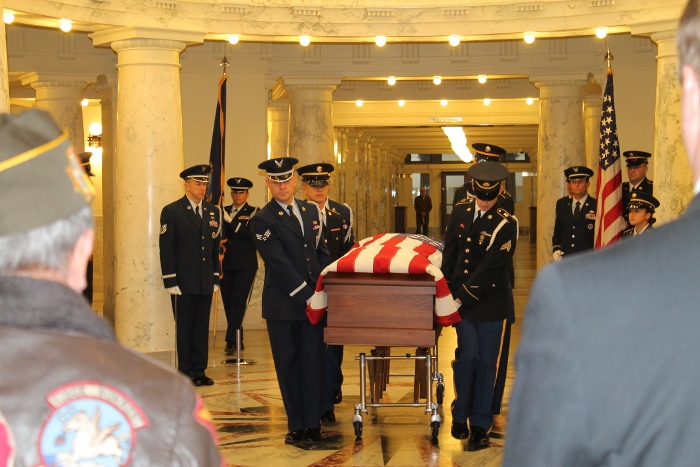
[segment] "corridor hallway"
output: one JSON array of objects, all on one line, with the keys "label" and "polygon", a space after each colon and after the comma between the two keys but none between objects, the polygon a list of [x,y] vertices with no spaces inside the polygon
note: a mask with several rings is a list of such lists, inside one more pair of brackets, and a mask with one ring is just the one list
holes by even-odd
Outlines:
[{"label": "corridor hallway", "polygon": [[[504,429],[496,429],[491,432],[491,448],[468,453],[466,440],[457,440],[450,436],[451,417],[449,407],[454,397],[451,364],[456,344],[456,335],[453,328],[445,328],[439,340],[439,370],[445,377],[445,398],[440,410],[442,422],[437,444],[431,443],[430,414],[424,414],[422,408],[369,408],[369,415],[363,415],[364,427],[361,441],[356,442],[352,420],[355,403],[359,402],[359,364],[354,358],[362,352],[369,353],[369,347],[345,346],[343,401],[335,407],[336,423],[322,425],[323,441],[317,445],[284,445],[287,423],[277,382],[266,330],[245,330],[245,348],[240,358],[257,361],[255,365],[243,366],[224,364],[224,333],[218,334],[216,348],[210,348],[210,367],[206,372],[217,384],[196,388],[211,412],[220,438],[220,450],[228,466],[462,466],[496,467],[501,465],[504,442]],[[517,320],[513,328],[506,389],[504,399],[503,413],[507,419],[509,397],[514,377],[514,360],[521,333],[524,310],[536,270],[535,245],[522,235],[515,251],[515,286],[514,294]],[[413,402],[413,378],[392,377],[382,402]],[[391,373],[413,373],[413,362],[393,361]],[[392,348],[393,356],[414,352],[414,348]]]}]

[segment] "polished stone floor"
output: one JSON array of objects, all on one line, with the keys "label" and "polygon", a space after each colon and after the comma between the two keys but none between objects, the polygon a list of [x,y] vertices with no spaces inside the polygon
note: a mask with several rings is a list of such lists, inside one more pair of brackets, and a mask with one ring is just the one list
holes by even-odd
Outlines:
[{"label": "polished stone floor", "polygon": [[[245,349],[239,358],[256,361],[250,365],[225,364],[223,335],[219,335],[217,345],[210,349],[210,367],[206,373],[217,382],[214,386],[197,388],[214,418],[220,439],[220,450],[229,466],[495,466],[501,464],[510,391],[514,377],[514,356],[520,336],[523,312],[535,273],[535,246],[525,237],[520,239],[515,255],[516,288],[515,297],[517,322],[513,328],[508,381],[504,401],[503,420],[491,433],[491,448],[467,453],[466,442],[454,439],[450,435],[451,416],[449,406],[453,398],[451,361],[457,341],[453,328],[445,328],[439,340],[439,371],[443,374],[446,388],[443,406],[439,410],[443,422],[436,444],[431,441],[430,416],[421,408],[382,407],[369,409],[369,414],[363,416],[363,437],[357,441],[352,421],[354,404],[360,400],[359,366],[354,357],[370,349],[357,346],[345,346],[343,401],[336,406],[336,423],[323,425],[323,441],[317,445],[284,445],[287,424],[274,369],[267,333],[263,330],[246,330]],[[413,402],[413,377],[392,377],[382,402]],[[392,373],[413,373],[413,362],[392,361]],[[393,348],[392,355],[404,355],[416,349]]]}]

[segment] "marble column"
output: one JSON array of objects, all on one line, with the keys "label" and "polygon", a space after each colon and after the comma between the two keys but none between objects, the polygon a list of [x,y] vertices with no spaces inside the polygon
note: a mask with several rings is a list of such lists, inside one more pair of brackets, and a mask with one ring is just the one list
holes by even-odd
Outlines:
[{"label": "marble column", "polygon": [[117,335],[122,343],[144,353],[149,353],[165,361],[172,359],[175,340],[170,296],[164,291],[159,258],[160,212],[165,205],[183,196],[183,181],[178,177],[184,166],[182,117],[180,96],[179,55],[186,45],[184,41],[164,39],[130,38],[113,41],[110,46],[117,52],[118,86],[119,90],[117,103],[115,189],[115,324]]},{"label": "marble column", "polygon": [[[3,21],[0,25],[0,113],[6,113],[10,112],[9,91],[9,84],[7,48],[6,31],[5,24]],[[3,0],[0,0],[0,11],[3,11]]]},{"label": "marble column", "polygon": [[83,91],[86,87],[87,83],[83,81],[38,81],[31,84],[32,88],[36,91],[36,107],[49,113],[61,128],[68,128],[74,148],[78,154],[84,151],[84,135],[81,100]]},{"label": "marble column", "polygon": [[654,195],[661,203],[655,214],[659,225],[675,219],[684,212],[693,195],[692,173],[684,146],[681,131],[681,93],[678,78],[678,55],[675,42],[676,31],[666,31],[652,34],[651,38],[658,45],[654,152],[650,162],[653,163],[654,183]]},{"label": "marble column", "polygon": [[298,159],[300,165],[304,165],[319,162],[328,162],[333,163],[334,148],[333,144],[334,140],[332,114],[332,94],[339,84],[340,80],[320,82],[312,79],[285,79],[285,88],[289,93],[289,128],[288,151],[290,156]]},{"label": "marble column", "polygon": [[355,232],[355,238],[359,240],[359,232],[357,228],[359,212],[358,205],[358,177],[357,173],[358,167],[358,146],[359,132],[355,130],[352,131],[342,130],[347,131],[346,136],[346,147],[344,157],[344,190],[342,200],[350,206],[353,212],[353,221]]},{"label": "marble column", "polygon": [[269,137],[270,151],[270,158],[284,157],[288,155],[289,119],[289,101],[285,99],[273,100],[268,103],[268,117],[270,125],[270,133]]},{"label": "marble column", "polygon": [[102,129],[102,186],[103,194],[102,198],[103,208],[103,288],[104,292],[103,317],[115,325],[115,295],[114,280],[116,255],[115,250],[115,165],[115,149],[114,138],[116,129],[117,111],[117,77],[113,76],[99,75],[95,87],[100,96]]},{"label": "marble column", "polygon": [[586,164],[586,154],[584,141],[583,108],[583,87],[588,83],[584,80],[559,79],[533,80],[540,91],[540,120],[538,136],[537,185],[537,269],[552,261],[552,236],[555,218],[554,209],[557,200],[566,194],[565,184],[563,171],[569,166]]},{"label": "marble column", "polygon": [[357,208],[356,215],[358,231],[360,239],[368,237],[369,229],[367,198],[367,194],[369,190],[368,163],[368,140],[366,135],[358,132],[357,143],[356,160],[357,188],[356,192],[357,200]]},{"label": "marble column", "polygon": [[594,171],[594,175],[591,179],[591,190],[595,190],[597,179],[597,174],[600,151],[600,126],[602,107],[602,86],[596,82],[592,73],[588,73],[588,83],[584,89],[584,108],[583,112],[585,141],[586,165]]}]

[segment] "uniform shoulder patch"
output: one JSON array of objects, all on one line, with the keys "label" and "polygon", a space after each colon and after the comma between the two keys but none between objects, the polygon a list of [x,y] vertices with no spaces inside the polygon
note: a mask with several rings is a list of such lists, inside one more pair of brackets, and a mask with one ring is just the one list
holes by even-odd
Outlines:
[{"label": "uniform shoulder patch", "polygon": [[165,233],[166,233],[167,229],[167,224],[163,224],[161,227],[160,232],[161,235]]},{"label": "uniform shoulder patch", "polygon": [[513,216],[506,210],[502,208],[498,208],[497,211],[498,214],[502,217],[507,219]]},{"label": "uniform shoulder patch", "polygon": [[38,449],[43,465],[83,465],[97,458],[111,459],[113,463],[104,465],[126,465],[130,462],[136,443],[136,431],[149,426],[149,421],[141,408],[126,395],[116,388],[94,381],[79,381],[59,387],[53,391],[45,398],[51,410],[42,427],[38,442]]},{"label": "uniform shoulder patch", "polygon": [[462,205],[470,204],[474,204],[475,200],[476,199],[468,197],[459,201],[455,204],[455,206]]}]

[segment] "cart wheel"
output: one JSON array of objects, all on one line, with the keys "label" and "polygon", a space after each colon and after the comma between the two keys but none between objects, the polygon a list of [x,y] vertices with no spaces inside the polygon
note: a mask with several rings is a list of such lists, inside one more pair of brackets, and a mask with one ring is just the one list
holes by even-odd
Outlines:
[{"label": "cart wheel", "polygon": [[436,387],[436,398],[438,405],[442,405],[444,397],[445,387],[443,383],[438,383]]},{"label": "cart wheel", "polygon": [[432,421],[430,425],[431,425],[432,438],[433,440],[437,440],[439,432],[440,425],[440,421]]},{"label": "cart wheel", "polygon": [[363,422],[361,421],[357,421],[353,422],[356,438],[361,438],[362,436],[363,426]]}]

